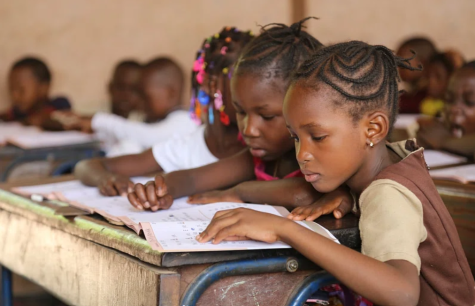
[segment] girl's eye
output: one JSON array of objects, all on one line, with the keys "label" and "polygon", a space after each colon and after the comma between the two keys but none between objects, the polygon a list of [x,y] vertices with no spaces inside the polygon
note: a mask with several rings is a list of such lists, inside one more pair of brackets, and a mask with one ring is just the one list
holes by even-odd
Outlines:
[{"label": "girl's eye", "polygon": [[465,100],[465,104],[470,107],[475,106],[475,101],[471,100]]},{"label": "girl's eye", "polygon": [[262,118],[267,121],[271,120],[275,118],[275,116],[267,116],[261,115]]},{"label": "girl's eye", "polygon": [[236,109],[236,114],[241,115],[245,115],[245,112],[241,110]]},{"label": "girl's eye", "polygon": [[321,141],[327,137],[328,136],[313,137],[312,135],[312,140],[317,141]]}]

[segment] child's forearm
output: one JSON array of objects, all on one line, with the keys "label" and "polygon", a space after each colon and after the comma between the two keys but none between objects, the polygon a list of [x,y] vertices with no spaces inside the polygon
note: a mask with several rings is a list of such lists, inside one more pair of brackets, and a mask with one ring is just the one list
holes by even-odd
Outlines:
[{"label": "child's forearm", "polygon": [[254,178],[253,164],[252,157],[249,153],[248,148],[231,157],[223,159],[215,163],[198,168],[173,172],[169,173],[164,176],[166,185],[168,189],[168,193],[174,198],[178,198],[208,191],[226,188],[233,186],[244,181],[250,180]]},{"label": "child's forearm", "polygon": [[351,289],[378,305],[416,305],[419,298],[419,279],[416,267],[407,261],[397,260],[386,262],[381,262],[338,244],[291,221],[285,221],[282,226],[278,226],[278,235],[281,240],[296,249],[305,256],[327,271]]},{"label": "child's forearm", "polygon": [[83,183],[90,186],[98,186],[101,181],[115,175],[130,177],[148,175],[163,171],[159,164],[155,160],[151,149],[139,154],[127,155],[111,158],[98,158],[82,161],[75,167],[74,174]]},{"label": "child's forearm", "polygon": [[290,178],[272,181],[250,181],[244,182],[234,187],[233,189],[237,197],[244,202],[260,204],[267,204],[281,206],[291,209],[300,206],[304,206],[312,204],[320,198],[321,194],[314,189],[312,185],[307,182],[302,178]]}]

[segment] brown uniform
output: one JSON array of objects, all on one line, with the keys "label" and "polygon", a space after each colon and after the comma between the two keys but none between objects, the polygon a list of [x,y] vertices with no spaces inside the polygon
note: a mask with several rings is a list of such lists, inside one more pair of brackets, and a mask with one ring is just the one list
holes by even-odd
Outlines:
[{"label": "brown uniform", "polygon": [[422,148],[417,148],[414,142],[410,140],[387,145],[403,159],[399,162],[384,169],[362,193],[359,202],[361,211],[360,228],[362,243],[362,253],[381,261],[396,260],[405,260],[414,264],[420,273],[420,294],[419,305],[475,305],[475,283],[455,226],[451,217],[439,195],[427,170]]}]

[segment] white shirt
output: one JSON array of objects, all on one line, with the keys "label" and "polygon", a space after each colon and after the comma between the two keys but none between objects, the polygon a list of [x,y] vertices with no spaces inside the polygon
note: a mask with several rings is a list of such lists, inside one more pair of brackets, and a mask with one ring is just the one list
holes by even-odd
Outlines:
[{"label": "white shirt", "polygon": [[201,125],[193,132],[184,136],[176,136],[164,142],[159,143],[153,146],[152,150],[154,157],[157,162],[165,172],[170,172],[179,170],[195,168],[216,162],[218,159],[209,150],[206,144],[204,135],[205,125]]},{"label": "white shirt", "polygon": [[176,136],[186,135],[196,130],[197,126],[191,119],[188,112],[184,110],[177,110],[172,112],[164,119],[156,123],[152,123],[134,122],[113,114],[103,113],[97,113],[93,116],[91,124],[93,131],[98,134],[99,138],[108,142],[117,142],[126,140],[139,145],[145,150],[160,142],[164,141]]}]

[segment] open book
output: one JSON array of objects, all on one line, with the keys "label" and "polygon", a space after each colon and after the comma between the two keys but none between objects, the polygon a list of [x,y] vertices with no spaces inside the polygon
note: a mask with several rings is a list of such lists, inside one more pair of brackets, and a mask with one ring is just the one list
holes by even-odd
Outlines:
[{"label": "open book", "polygon": [[16,122],[5,122],[0,123],[0,146],[3,145],[7,144],[7,140],[12,137],[15,137],[21,135],[25,135],[36,134],[40,133],[40,129],[36,127],[29,126],[25,126],[20,123]]},{"label": "open book", "polygon": [[[290,248],[291,247],[281,242],[272,244],[254,241],[228,241],[215,246],[211,243],[201,244],[194,239],[198,234],[205,229],[217,211],[238,208],[242,207],[285,217],[289,213],[285,208],[266,205],[239,203],[224,202],[205,205],[194,205],[186,203],[186,198],[176,199],[170,209],[154,212],[137,210],[123,197],[104,197],[98,193],[97,188],[83,186],[78,180],[59,183],[35,186],[13,188],[13,191],[25,195],[38,194],[51,199],[58,199],[78,208],[102,215],[110,222],[114,224],[128,226],[138,234],[142,231],[153,249],[163,252],[174,252],[185,251],[189,252],[202,251]],[[300,221],[298,223],[338,243],[337,239],[327,230],[316,223]],[[135,178],[134,182],[145,182],[150,178]]]},{"label": "open book", "polygon": [[24,133],[18,133],[6,137],[5,141],[9,143],[24,149],[31,149],[44,148],[65,146],[91,143],[97,140],[92,135],[75,131],[64,131],[62,132],[46,132]]},{"label": "open book", "polygon": [[440,167],[452,165],[457,165],[462,164],[467,162],[467,158],[457,155],[442,151],[430,150],[424,150],[424,158],[427,164],[431,168]]},{"label": "open book", "polygon": [[475,164],[469,164],[471,165],[466,165],[435,170],[430,170],[430,174],[432,178],[447,180],[456,181],[465,184],[472,182],[475,182]]}]

